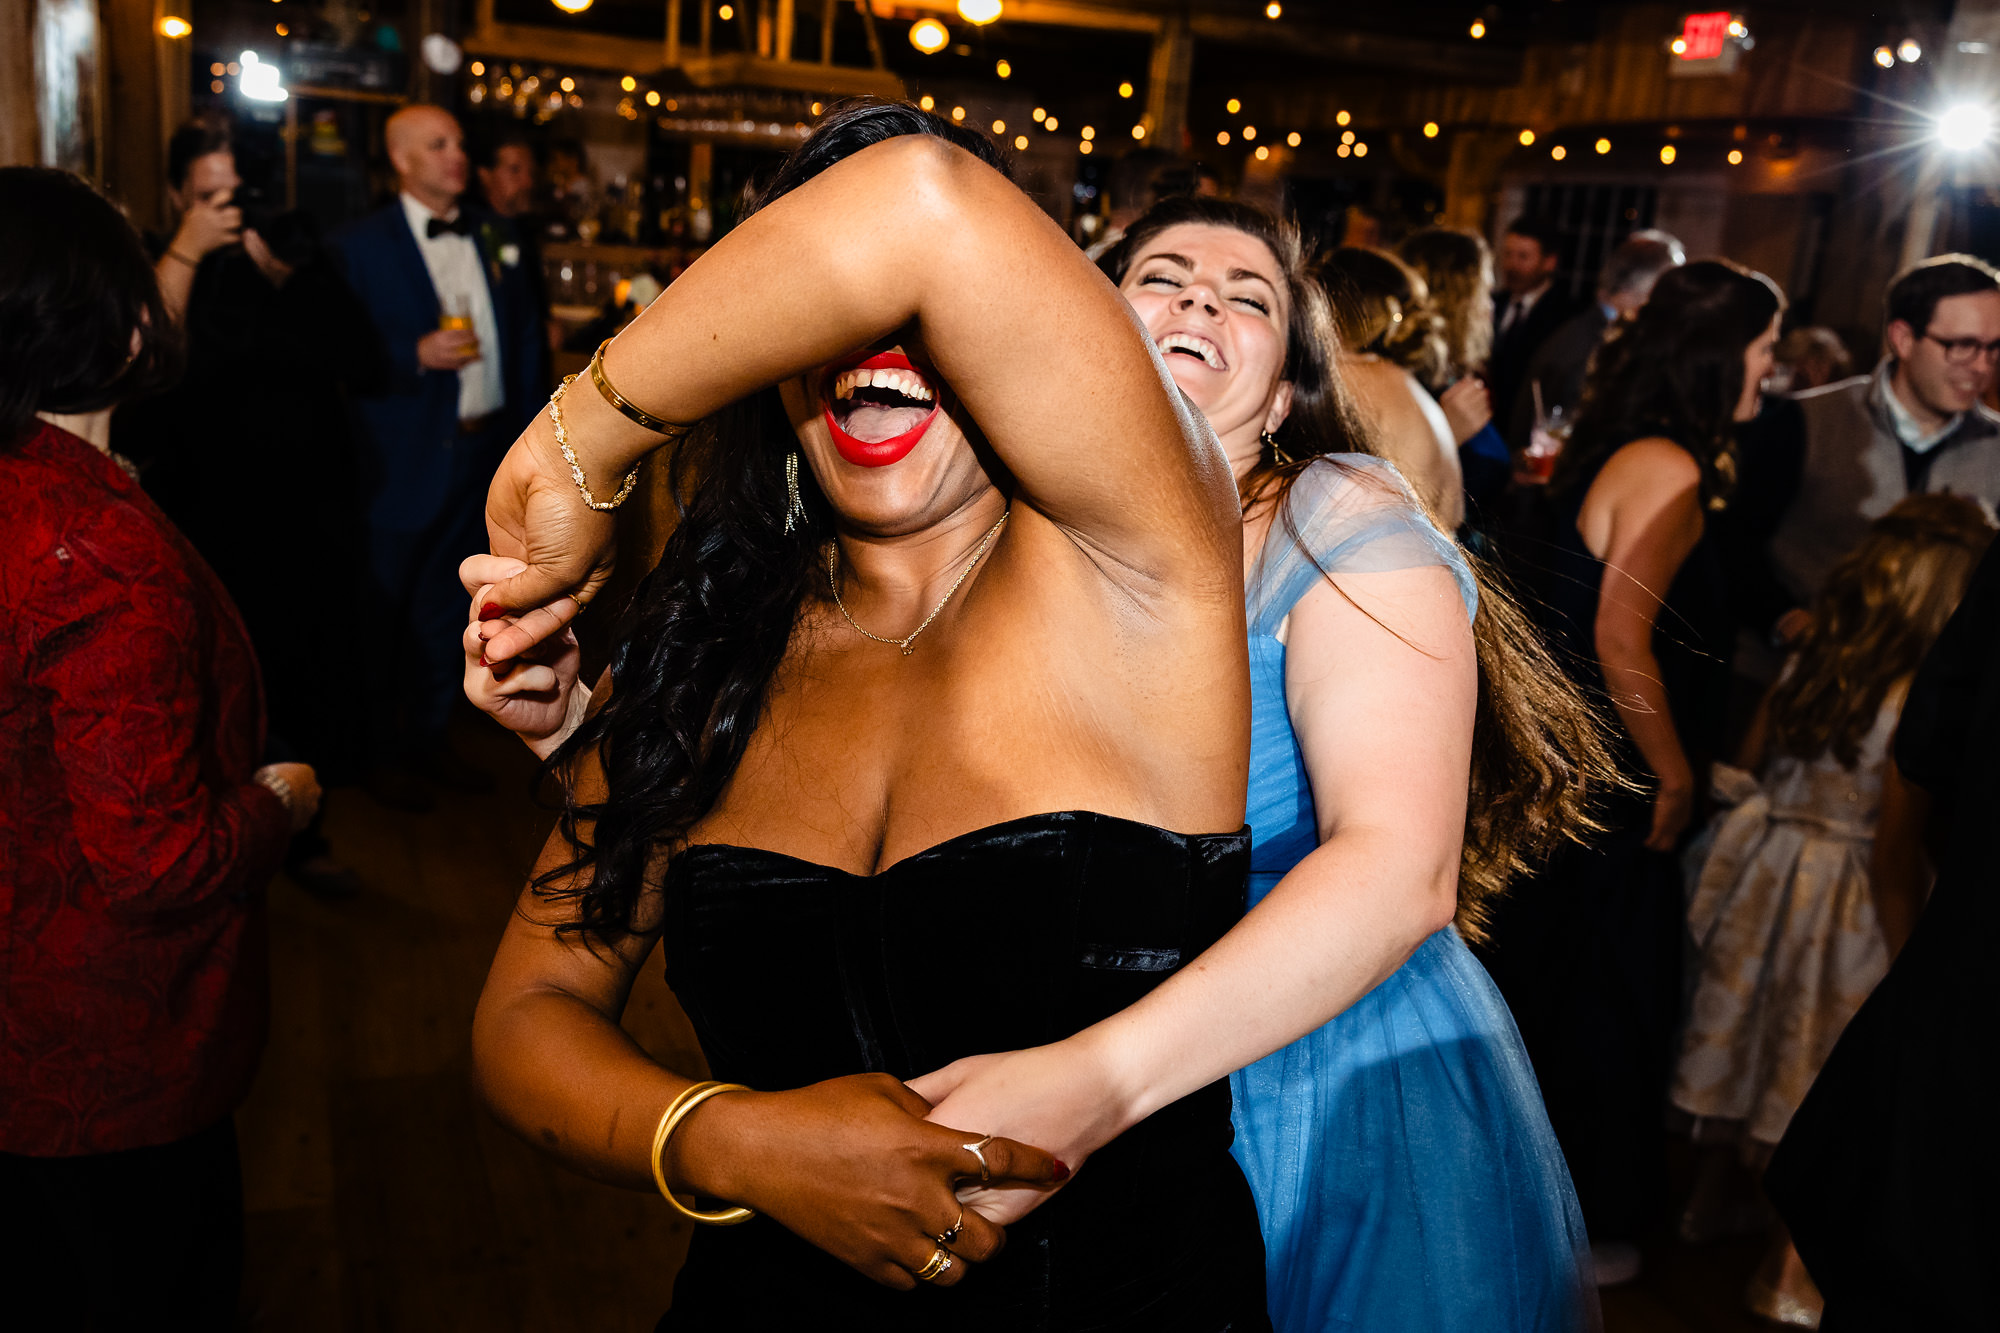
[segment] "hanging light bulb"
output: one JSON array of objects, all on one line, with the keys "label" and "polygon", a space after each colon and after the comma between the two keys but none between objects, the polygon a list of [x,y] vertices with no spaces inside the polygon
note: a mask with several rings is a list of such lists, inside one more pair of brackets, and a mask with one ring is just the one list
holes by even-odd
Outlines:
[{"label": "hanging light bulb", "polygon": [[914,48],[925,54],[934,54],[948,45],[950,39],[948,31],[942,23],[933,18],[924,18],[913,24],[908,33],[909,41]]}]

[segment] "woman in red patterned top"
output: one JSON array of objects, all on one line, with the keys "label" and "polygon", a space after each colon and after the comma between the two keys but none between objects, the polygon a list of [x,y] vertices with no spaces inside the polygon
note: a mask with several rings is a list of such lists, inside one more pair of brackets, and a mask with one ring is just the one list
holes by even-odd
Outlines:
[{"label": "woman in red patterned top", "polygon": [[5,1316],[15,1327],[230,1327],[240,1269],[241,1194],[231,1113],[247,1091],[266,1035],[267,957],[260,900],[290,833],[310,818],[320,794],[311,768],[294,764],[258,765],[265,738],[261,686],[247,636],[219,583],[110,451],[111,407],[160,385],[170,371],[170,327],[139,237],[109,202],[72,175],[40,168],[0,168],[0,679],[0,1242]]}]

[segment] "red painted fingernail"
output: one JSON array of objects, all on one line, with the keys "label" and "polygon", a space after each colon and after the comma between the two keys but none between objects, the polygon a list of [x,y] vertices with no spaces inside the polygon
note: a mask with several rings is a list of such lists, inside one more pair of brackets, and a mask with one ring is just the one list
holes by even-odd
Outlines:
[{"label": "red painted fingernail", "polygon": [[1059,1184],[1065,1182],[1071,1175],[1070,1169],[1059,1159],[1054,1162],[1054,1181]]},{"label": "red painted fingernail", "polygon": [[502,617],[506,614],[505,609],[497,603],[489,602],[480,607],[479,617],[480,621],[488,621]]}]

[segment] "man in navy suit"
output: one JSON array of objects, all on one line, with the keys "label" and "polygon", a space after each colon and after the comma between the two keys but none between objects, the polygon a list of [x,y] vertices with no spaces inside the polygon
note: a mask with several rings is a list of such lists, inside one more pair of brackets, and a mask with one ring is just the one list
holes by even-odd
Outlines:
[{"label": "man in navy suit", "polygon": [[355,399],[370,565],[383,623],[368,654],[377,797],[402,808],[426,808],[432,798],[420,778],[455,787],[477,787],[483,780],[447,750],[443,734],[460,687],[466,598],[456,575],[460,560],[487,547],[482,514],[487,486],[501,456],[538,409],[546,392],[542,342],[522,254],[494,225],[459,208],[470,170],[461,129],[448,111],[420,104],[398,111],[386,125],[386,148],[398,179],[398,197],[336,239],[349,284],[372,316],[386,375]]}]

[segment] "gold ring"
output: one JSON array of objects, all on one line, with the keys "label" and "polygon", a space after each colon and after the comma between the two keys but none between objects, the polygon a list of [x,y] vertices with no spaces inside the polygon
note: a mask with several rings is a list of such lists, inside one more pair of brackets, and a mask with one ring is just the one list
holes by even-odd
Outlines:
[{"label": "gold ring", "polygon": [[958,1237],[962,1231],[964,1220],[964,1214],[961,1207],[956,1221],[946,1230],[938,1234],[934,1239],[941,1248],[951,1245]]},{"label": "gold ring", "polygon": [[979,1162],[980,1167],[979,1176],[982,1184],[989,1183],[991,1178],[989,1166],[983,1154],[983,1149],[992,1142],[993,1136],[987,1135],[977,1142],[961,1145],[962,1149],[971,1153]]},{"label": "gold ring", "polygon": [[940,1245],[923,1267],[915,1271],[913,1276],[920,1281],[928,1283],[934,1281],[953,1266],[955,1256],[948,1250]]}]

